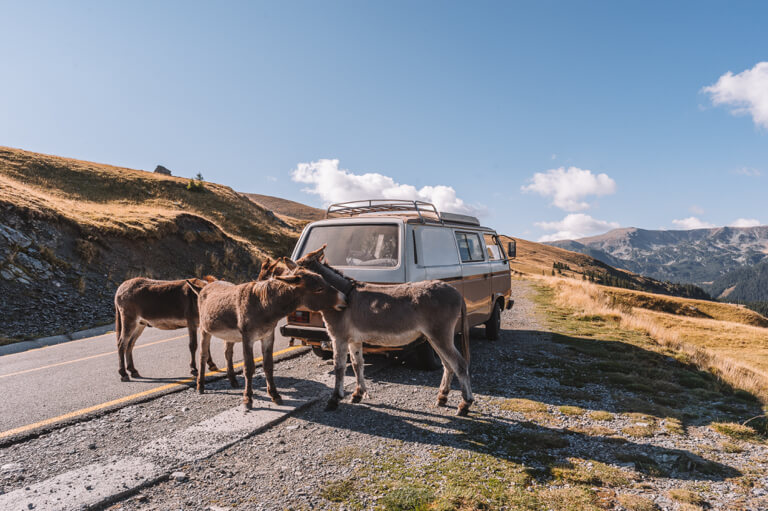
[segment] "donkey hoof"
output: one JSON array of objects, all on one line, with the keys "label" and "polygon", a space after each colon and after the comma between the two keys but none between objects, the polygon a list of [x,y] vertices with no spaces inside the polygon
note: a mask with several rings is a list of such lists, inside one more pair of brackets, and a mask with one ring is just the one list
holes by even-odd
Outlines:
[{"label": "donkey hoof", "polygon": [[198,386],[197,388],[197,392],[200,394],[204,394],[205,393],[205,389],[202,387]]},{"label": "donkey hoof", "polygon": [[252,400],[245,400],[244,399],[243,404],[244,409],[249,410],[251,410],[253,405]]},{"label": "donkey hoof", "polygon": [[360,403],[363,397],[361,394],[359,394],[356,393],[352,395],[351,400],[352,403]]},{"label": "donkey hoof", "polygon": [[272,397],[272,402],[276,404],[277,405],[282,405],[283,403],[282,397],[278,395]]},{"label": "donkey hoof", "polygon": [[214,372],[219,371],[218,367],[214,364],[210,364],[209,366],[209,370]]},{"label": "donkey hoof", "polygon": [[138,371],[134,370],[135,371],[131,371],[130,373],[133,378],[141,378],[141,376]]},{"label": "donkey hoof", "polygon": [[456,413],[457,416],[468,416],[469,408],[467,407],[462,407],[459,407]]},{"label": "donkey hoof", "polygon": [[437,408],[438,407],[442,407],[446,406],[447,400],[448,399],[447,396],[438,396],[436,403]]},{"label": "donkey hoof", "polygon": [[130,381],[130,377],[126,374],[121,376],[120,378],[122,382],[128,382]]},{"label": "donkey hoof", "polygon": [[190,371],[191,375],[196,376],[198,376],[198,370],[196,368],[192,368]]},{"label": "donkey hoof", "polygon": [[327,402],[327,404],[325,410],[328,411],[335,411],[338,407],[339,403],[337,399],[332,399]]}]

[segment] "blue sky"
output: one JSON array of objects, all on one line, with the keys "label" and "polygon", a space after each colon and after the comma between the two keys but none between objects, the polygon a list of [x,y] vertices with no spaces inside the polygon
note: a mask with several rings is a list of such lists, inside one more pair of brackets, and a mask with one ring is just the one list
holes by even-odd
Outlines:
[{"label": "blue sky", "polygon": [[[484,222],[506,233],[534,239],[566,233],[589,234],[618,225],[654,228],[703,224],[726,225],[740,218],[768,223],[768,119],[768,83],[760,63],[768,61],[768,5],[764,2],[241,2],[18,2],[1,2],[0,37],[4,65],[0,79],[0,145],[148,170],[161,163],[180,175],[202,175],[241,191],[275,195],[315,205],[371,190],[426,197],[482,214]],[[736,80],[718,82],[730,70]],[[570,193],[576,202],[554,199]],[[716,92],[702,91],[720,82]]]}]

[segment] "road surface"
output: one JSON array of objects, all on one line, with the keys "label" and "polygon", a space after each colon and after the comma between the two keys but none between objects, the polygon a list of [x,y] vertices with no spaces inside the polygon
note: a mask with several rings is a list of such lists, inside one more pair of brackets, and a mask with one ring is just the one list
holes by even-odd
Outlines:
[{"label": "road surface", "polygon": [[[147,328],[138,340],[134,349],[134,362],[142,378],[124,382],[120,381],[114,332],[0,357],[0,441],[67,421],[76,420],[86,416],[189,386],[194,384],[189,367],[190,359],[187,330],[166,331]],[[214,337],[211,344],[212,357],[220,368],[225,369],[224,342]],[[276,332],[275,355],[281,355],[300,349],[289,345],[288,340]],[[242,365],[242,351],[239,345],[234,350],[237,371]],[[260,346],[255,346],[254,355],[260,361]]]}]

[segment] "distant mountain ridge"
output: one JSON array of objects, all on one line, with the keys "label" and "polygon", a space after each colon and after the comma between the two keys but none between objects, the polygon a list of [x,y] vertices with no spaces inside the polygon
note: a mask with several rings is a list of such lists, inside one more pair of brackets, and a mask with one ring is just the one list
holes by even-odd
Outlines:
[{"label": "distant mountain ridge", "polygon": [[657,279],[697,284],[707,286],[720,277],[730,272],[755,265],[768,257],[768,226],[751,227],[723,227],[682,231],[672,230],[667,231],[632,228],[616,229],[601,235],[578,239],[549,242],[550,245],[588,255],[608,264]]}]

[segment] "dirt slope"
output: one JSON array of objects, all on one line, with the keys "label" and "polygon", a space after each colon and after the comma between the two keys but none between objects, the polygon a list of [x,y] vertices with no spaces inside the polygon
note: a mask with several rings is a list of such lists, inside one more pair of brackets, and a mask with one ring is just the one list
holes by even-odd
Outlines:
[{"label": "dirt slope", "polygon": [[273,212],[279,215],[302,220],[311,221],[319,220],[325,218],[325,211],[321,209],[316,208],[297,202],[272,196],[250,193],[243,194],[256,203]]}]

